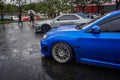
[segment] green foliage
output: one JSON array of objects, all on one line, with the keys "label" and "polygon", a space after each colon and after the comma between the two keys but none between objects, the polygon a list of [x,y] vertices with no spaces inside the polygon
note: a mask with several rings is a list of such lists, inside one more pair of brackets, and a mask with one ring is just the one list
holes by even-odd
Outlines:
[{"label": "green foliage", "polygon": [[110,2],[112,0],[102,0],[102,3],[101,0],[44,0],[37,3],[26,4],[26,0],[12,0],[10,1],[14,3],[12,4],[4,4],[4,1],[6,0],[0,0],[0,10],[3,9],[3,11],[8,12],[18,12],[19,8],[18,6],[19,4],[22,8],[22,11],[25,12],[26,12],[31,9],[36,11],[37,12],[44,13],[48,14],[47,13],[53,14],[56,13],[61,12],[65,13],[70,12],[72,11],[74,7],[72,6],[75,4],[80,4],[84,10],[86,6],[90,4],[95,4],[99,6],[104,3],[106,2]]},{"label": "green foliage", "polygon": [[111,2],[113,0],[93,0],[89,3],[92,4],[96,4],[98,8],[98,13],[104,13],[102,11],[103,9],[102,4],[107,2]]},{"label": "green foliage", "polygon": [[[69,0],[44,0],[41,2],[37,3],[33,3],[24,5],[23,9],[24,7],[24,11],[25,10],[33,9],[34,10],[37,12],[44,13],[48,13],[52,14],[56,13],[60,11],[65,13],[69,11],[70,9],[70,4],[68,4],[69,2]],[[32,7],[31,8],[31,6],[32,6]]]},{"label": "green foliage", "polygon": [[[46,9],[47,12],[52,13],[57,13],[58,11],[65,12],[69,10],[70,9],[70,5],[68,4],[68,0],[44,0],[42,6],[41,5],[42,9],[44,9],[44,12]],[[43,7],[44,7],[45,8],[43,8]]]},{"label": "green foliage", "polygon": [[6,4],[5,8],[5,12],[17,12],[18,10],[18,6],[11,4]]},{"label": "green foliage", "polygon": [[5,5],[3,0],[0,0],[0,9],[1,11],[5,9],[4,8]]}]

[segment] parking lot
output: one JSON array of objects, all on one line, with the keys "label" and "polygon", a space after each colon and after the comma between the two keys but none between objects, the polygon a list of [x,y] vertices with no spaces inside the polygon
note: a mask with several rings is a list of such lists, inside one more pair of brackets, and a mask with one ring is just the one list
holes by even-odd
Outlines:
[{"label": "parking lot", "polygon": [[25,22],[23,28],[18,27],[17,24],[18,23],[13,23],[5,24],[5,28],[4,30],[1,24],[0,27],[0,80],[120,80],[120,71],[118,70],[111,69],[99,67],[88,65],[77,63],[73,62],[69,64],[60,64],[56,62],[51,58],[48,58],[40,54],[40,40],[42,39],[42,35],[44,34],[39,33],[35,33],[33,28],[31,26],[30,27],[28,22]]}]

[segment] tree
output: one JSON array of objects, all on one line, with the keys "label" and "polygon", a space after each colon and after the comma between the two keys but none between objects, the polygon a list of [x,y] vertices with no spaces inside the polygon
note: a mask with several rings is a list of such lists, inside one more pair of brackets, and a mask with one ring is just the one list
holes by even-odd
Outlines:
[{"label": "tree", "polygon": [[96,4],[96,5],[98,8],[98,13],[103,13],[103,10],[102,12],[103,8],[102,4],[107,2],[111,2],[113,0],[90,0],[90,4],[93,4],[91,5],[95,4]]},{"label": "tree", "polygon": [[5,8],[6,6],[5,11],[8,12],[17,12],[18,6],[17,6],[13,4],[6,4]]},{"label": "tree", "polygon": [[3,0],[0,0],[0,11],[3,12],[4,6],[4,4]]},{"label": "tree", "polygon": [[120,2],[120,0],[116,0],[116,10],[120,9],[119,8]]},{"label": "tree", "polygon": [[19,12],[21,15],[22,11],[22,6],[26,4],[27,3],[26,0],[11,0],[11,2],[16,3],[19,7]]},{"label": "tree", "polygon": [[3,26],[3,29],[5,29],[4,22],[4,16],[3,12],[5,5],[3,0],[0,0],[0,9],[1,15],[0,13]]},{"label": "tree", "polygon": [[19,18],[19,23],[20,21],[22,25],[22,19],[21,21],[22,17],[22,6],[26,4],[26,0],[11,0],[11,2],[16,2],[14,3],[18,4],[19,8],[19,16],[18,14]]},{"label": "tree", "polygon": [[4,8],[5,4],[4,6],[4,1],[2,0],[0,0],[0,6],[1,18],[3,21],[4,17],[3,12]]},{"label": "tree", "polygon": [[90,0],[75,0],[74,3],[76,4],[80,4],[82,8],[82,12],[86,11],[85,10],[85,9],[90,2]]},{"label": "tree", "polygon": [[68,12],[69,9],[70,11],[70,5],[68,4],[69,2],[69,0],[42,0],[44,1],[40,1],[39,5],[36,5],[35,9],[38,10],[40,10],[40,12],[49,14],[50,15],[53,17],[57,15],[55,14],[58,14],[60,12],[65,12],[63,13]]},{"label": "tree", "polygon": [[[36,11],[37,12],[48,14],[48,13],[52,15],[55,14],[59,14],[59,12],[65,13],[70,12],[71,7],[69,3],[70,3],[69,0],[42,0],[44,1],[40,0],[40,2],[36,3],[34,3],[23,5],[23,9],[26,10],[32,9]],[[30,7],[31,6],[33,7]]]}]

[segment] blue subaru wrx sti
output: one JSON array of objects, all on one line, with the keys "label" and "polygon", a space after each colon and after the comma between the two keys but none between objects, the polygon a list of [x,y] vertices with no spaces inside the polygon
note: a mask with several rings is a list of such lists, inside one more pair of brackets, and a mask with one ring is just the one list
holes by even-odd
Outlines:
[{"label": "blue subaru wrx sti", "polygon": [[109,13],[102,17],[94,21],[87,24],[76,25],[72,25],[61,27],[63,26],[54,29],[45,34],[43,39],[40,41],[41,45],[41,53],[47,56],[52,56],[57,62],[62,63],[67,63],[73,60],[74,59],[78,62],[89,64],[95,64],[93,65],[103,66],[120,69],[120,11],[115,11],[110,13]]}]

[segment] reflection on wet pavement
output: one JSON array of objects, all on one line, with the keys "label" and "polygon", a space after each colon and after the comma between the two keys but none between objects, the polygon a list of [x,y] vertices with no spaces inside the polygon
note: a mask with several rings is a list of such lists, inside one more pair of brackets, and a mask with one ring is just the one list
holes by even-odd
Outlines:
[{"label": "reflection on wet pavement", "polygon": [[29,23],[25,22],[23,28],[19,28],[16,23],[5,24],[5,29],[2,28],[0,24],[0,80],[120,80],[120,75],[119,77],[120,71],[119,71],[116,70],[103,68],[92,66],[85,65],[78,63],[72,62],[74,63],[66,64],[60,64],[56,62],[51,58],[46,57],[41,54],[40,53],[40,39],[42,38],[42,34],[38,33],[36,34],[34,33],[34,29],[29,26],[28,27]]}]

